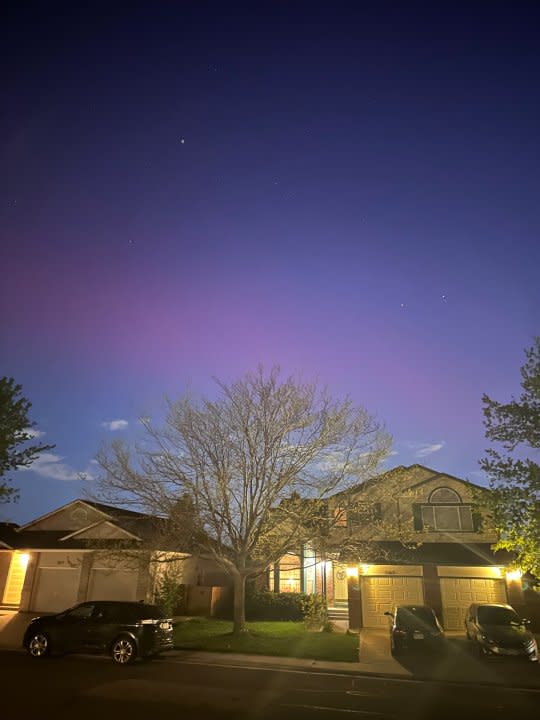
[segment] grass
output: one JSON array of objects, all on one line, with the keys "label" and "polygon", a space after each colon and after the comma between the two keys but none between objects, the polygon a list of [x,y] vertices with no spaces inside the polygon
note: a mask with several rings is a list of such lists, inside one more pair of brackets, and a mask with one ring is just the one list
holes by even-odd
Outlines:
[{"label": "grass", "polygon": [[247,622],[248,632],[239,636],[232,635],[232,621],[200,618],[193,618],[179,623],[175,628],[175,647],[179,649],[252,654],[315,659],[320,660],[354,662],[358,661],[358,636],[339,633],[315,632],[307,630],[302,622]]}]

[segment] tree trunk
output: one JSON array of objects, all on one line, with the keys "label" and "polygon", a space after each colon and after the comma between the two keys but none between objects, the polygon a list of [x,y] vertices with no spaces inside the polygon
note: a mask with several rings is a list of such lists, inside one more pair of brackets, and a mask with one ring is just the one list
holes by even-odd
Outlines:
[{"label": "tree trunk", "polygon": [[245,621],[245,598],[246,576],[240,573],[234,575],[234,619],[233,634],[239,634],[247,631]]}]

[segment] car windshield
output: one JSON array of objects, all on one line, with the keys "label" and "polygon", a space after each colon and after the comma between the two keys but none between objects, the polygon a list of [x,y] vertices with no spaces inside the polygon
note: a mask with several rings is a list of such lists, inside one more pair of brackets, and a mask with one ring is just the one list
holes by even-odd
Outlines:
[{"label": "car windshield", "polygon": [[421,624],[436,627],[436,622],[434,614],[430,608],[420,606],[416,607],[410,606],[412,607],[402,607],[397,609],[397,622],[401,625],[417,625]]},{"label": "car windshield", "polygon": [[508,608],[495,606],[478,607],[478,621],[480,624],[491,625],[499,625],[499,626],[515,624],[522,624],[520,619],[514,610]]}]

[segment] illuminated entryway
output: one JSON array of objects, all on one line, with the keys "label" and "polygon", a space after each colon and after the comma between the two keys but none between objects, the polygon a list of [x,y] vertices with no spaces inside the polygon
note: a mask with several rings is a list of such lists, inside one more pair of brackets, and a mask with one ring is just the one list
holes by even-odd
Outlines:
[{"label": "illuminated entryway", "polygon": [[27,568],[30,556],[26,553],[14,552],[12,556],[3,598],[3,604],[15,606],[19,606]]},{"label": "illuminated entryway", "polygon": [[347,606],[348,600],[347,565],[340,563],[333,563],[333,595],[332,600],[334,606]]}]

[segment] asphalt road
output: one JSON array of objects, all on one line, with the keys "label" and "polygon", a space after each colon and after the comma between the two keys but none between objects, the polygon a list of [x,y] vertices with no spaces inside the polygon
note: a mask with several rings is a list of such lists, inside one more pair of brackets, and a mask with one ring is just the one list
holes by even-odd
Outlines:
[{"label": "asphalt road", "polygon": [[0,652],[1,718],[69,718],[101,720],[112,718],[178,719],[183,718],[245,718],[251,720],[283,720],[287,718],[325,720],[340,718],[409,719],[435,718],[439,720],[469,718],[536,718],[540,709],[540,691],[487,686],[412,680],[398,680],[348,674],[261,668],[254,665],[243,667],[228,667],[225,655],[222,663],[204,664],[188,655],[181,658],[158,660],[126,667],[115,667],[108,658],[77,656],[34,660],[19,652]]}]

